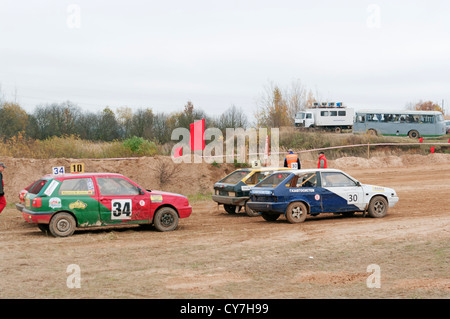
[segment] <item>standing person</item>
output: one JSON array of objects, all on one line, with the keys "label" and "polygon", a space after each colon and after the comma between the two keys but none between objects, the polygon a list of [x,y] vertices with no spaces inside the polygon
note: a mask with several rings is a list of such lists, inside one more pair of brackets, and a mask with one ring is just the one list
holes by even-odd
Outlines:
[{"label": "standing person", "polygon": [[324,154],[324,152],[319,152],[319,155],[318,168],[327,168],[327,160]]},{"label": "standing person", "polygon": [[6,202],[4,194],[4,189],[3,174],[2,174],[3,172],[6,167],[3,163],[0,163],[0,213],[2,212],[6,205]]},{"label": "standing person", "polygon": [[301,165],[299,159],[297,155],[293,153],[292,149],[289,149],[284,162],[284,167],[286,167],[294,169],[301,169]]}]

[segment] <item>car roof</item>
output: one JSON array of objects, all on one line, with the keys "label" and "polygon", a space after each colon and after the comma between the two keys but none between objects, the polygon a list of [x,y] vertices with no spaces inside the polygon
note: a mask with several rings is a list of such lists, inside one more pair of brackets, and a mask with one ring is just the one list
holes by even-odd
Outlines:
[{"label": "car roof", "polygon": [[114,173],[103,172],[105,173],[70,173],[60,174],[56,175],[50,174],[45,175],[43,178],[64,178],[83,177],[104,176],[119,176],[123,177],[124,176],[122,174]]},{"label": "car roof", "polygon": [[[329,168],[324,168],[320,169],[316,168],[314,169],[291,169],[288,171],[289,173],[293,173],[297,175],[299,174],[315,172],[343,172],[342,170]],[[285,172],[287,171],[280,170],[279,172]],[[279,171],[277,171],[273,172],[276,173]]]}]

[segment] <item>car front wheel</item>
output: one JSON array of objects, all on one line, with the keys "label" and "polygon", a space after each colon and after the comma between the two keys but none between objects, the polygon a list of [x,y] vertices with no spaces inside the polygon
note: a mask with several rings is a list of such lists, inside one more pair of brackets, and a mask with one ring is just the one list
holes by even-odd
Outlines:
[{"label": "car front wheel", "polygon": [[179,218],[177,213],[173,208],[167,207],[163,207],[157,211],[154,217],[154,225],[157,230],[162,232],[175,230],[178,224],[178,222]]},{"label": "car front wheel", "polygon": [[368,209],[368,213],[370,217],[376,218],[380,218],[385,216],[388,210],[388,203],[386,199],[384,197],[380,196],[375,196],[370,202]]}]

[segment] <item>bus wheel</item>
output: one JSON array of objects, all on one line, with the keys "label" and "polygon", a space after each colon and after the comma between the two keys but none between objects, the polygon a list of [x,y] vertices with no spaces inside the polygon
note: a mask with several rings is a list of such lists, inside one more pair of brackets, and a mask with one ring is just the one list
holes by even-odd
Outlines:
[{"label": "bus wheel", "polygon": [[419,138],[419,132],[416,130],[411,130],[410,132],[409,130],[408,136],[411,138]]},{"label": "bus wheel", "polygon": [[335,133],[339,133],[338,134],[342,132],[342,131],[341,127],[336,127],[335,129]]},{"label": "bus wheel", "polygon": [[368,132],[370,136],[377,136],[377,131],[374,129],[369,129]]}]

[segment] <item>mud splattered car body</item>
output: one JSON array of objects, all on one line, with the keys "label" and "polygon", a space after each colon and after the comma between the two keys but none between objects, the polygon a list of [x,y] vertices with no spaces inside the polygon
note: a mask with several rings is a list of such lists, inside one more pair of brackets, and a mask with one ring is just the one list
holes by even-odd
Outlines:
[{"label": "mud splattered car body", "polygon": [[224,205],[224,209],[230,214],[234,214],[240,211],[241,207],[244,207],[247,215],[252,217],[260,215],[249,209],[247,204],[250,199],[250,190],[258,183],[272,173],[279,170],[291,170],[288,168],[279,168],[264,167],[260,168],[245,168],[236,170],[214,184],[214,189],[215,193],[211,198],[220,205]]},{"label": "mud splattered car body", "polygon": [[190,216],[192,209],[186,197],[178,194],[149,190],[144,189],[123,175],[107,173],[86,173],[82,174],[46,175],[34,184],[24,196],[24,202],[16,204],[17,209],[21,211],[26,222],[37,224],[42,231],[49,231],[52,235],[64,237],[72,235],[76,227],[105,226],[127,224],[153,224],[158,231],[168,231],[176,229],[179,218],[185,218]]}]

